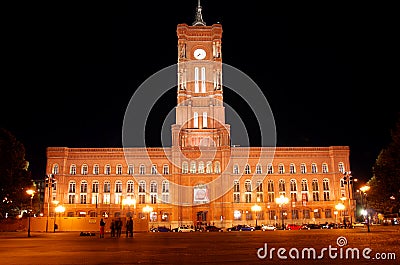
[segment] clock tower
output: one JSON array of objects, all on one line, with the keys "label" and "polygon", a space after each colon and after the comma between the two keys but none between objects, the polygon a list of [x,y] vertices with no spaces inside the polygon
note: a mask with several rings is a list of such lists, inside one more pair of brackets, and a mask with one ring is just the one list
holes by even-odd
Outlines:
[{"label": "clock tower", "polygon": [[202,8],[198,0],[195,20],[191,26],[186,24],[177,24],[178,50],[177,96],[176,119],[176,123],[172,127],[172,143],[173,147],[178,147],[182,150],[188,150],[202,148],[221,148],[230,146],[230,126],[225,123],[225,110],[223,104],[222,63],[221,41],[222,35],[222,27],[219,23],[207,26],[202,17]]}]

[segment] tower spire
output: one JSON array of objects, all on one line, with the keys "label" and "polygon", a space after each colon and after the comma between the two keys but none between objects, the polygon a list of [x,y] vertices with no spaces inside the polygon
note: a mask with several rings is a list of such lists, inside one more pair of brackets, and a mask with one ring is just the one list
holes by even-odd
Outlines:
[{"label": "tower spire", "polygon": [[206,24],[203,20],[201,10],[202,12],[202,6],[201,8],[200,0],[198,0],[198,4],[196,12],[195,20],[192,25],[195,26],[205,26]]}]

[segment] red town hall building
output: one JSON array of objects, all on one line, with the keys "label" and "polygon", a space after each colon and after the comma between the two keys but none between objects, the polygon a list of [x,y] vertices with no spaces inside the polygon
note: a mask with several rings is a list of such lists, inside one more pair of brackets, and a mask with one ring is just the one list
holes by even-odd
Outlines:
[{"label": "red town hall building", "polygon": [[[55,205],[51,202],[56,201],[66,209],[62,217],[76,217],[92,219],[126,217],[147,220],[150,226],[165,226],[173,228],[182,225],[197,226],[211,223],[221,227],[229,227],[237,224],[274,223],[308,223],[340,222],[354,217],[354,205],[351,188],[344,180],[344,174],[350,170],[349,155],[349,146],[307,147],[241,147],[230,145],[230,125],[225,123],[225,109],[223,103],[222,64],[222,24],[206,25],[202,18],[201,9],[199,4],[193,25],[177,24],[178,50],[177,85],[177,105],[175,109],[175,124],[171,126],[172,146],[165,148],[81,148],[47,147],[47,175],[53,175],[57,184],[47,190],[45,197],[45,215],[53,216]],[[344,211],[334,208],[340,203],[345,205]],[[278,199],[282,197],[288,198],[283,202]]]}]

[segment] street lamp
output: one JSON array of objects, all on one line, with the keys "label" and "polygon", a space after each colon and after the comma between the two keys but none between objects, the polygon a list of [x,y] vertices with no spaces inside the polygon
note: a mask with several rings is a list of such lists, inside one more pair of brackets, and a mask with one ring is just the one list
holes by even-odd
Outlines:
[{"label": "street lamp", "polygon": [[281,212],[282,224],[282,228],[283,230],[285,226],[284,225],[284,218],[283,209],[283,205],[287,204],[289,201],[290,200],[286,197],[282,195],[280,197],[276,198],[276,203],[278,203],[281,208]]},{"label": "street lamp", "polygon": [[[127,205],[128,207],[128,211],[129,215],[130,215],[130,206],[133,205],[134,205],[134,214],[135,216],[136,204],[136,199],[133,199],[129,197],[127,198],[122,200],[123,205]],[[128,217],[127,215],[126,217]],[[130,216],[128,216],[130,217],[132,216]]]},{"label": "street lamp", "polygon": [[255,217],[256,222],[255,224],[256,228],[257,226],[258,212],[261,211],[261,206],[260,206],[256,204],[252,206],[251,209],[254,213],[255,211],[256,216]]},{"label": "street lamp", "polygon": [[57,226],[56,221],[57,213],[60,213],[58,214],[65,212],[65,207],[61,205],[58,205],[55,209],[55,216],[54,229],[54,233],[56,229],[56,224]]},{"label": "street lamp", "polygon": [[31,199],[30,204],[30,208],[28,216],[28,237],[31,237],[30,230],[30,222],[31,212],[33,209],[33,199],[35,192],[34,190],[30,189],[25,192],[32,197],[29,198]]},{"label": "street lamp", "polygon": [[366,192],[370,190],[370,186],[364,186],[360,188],[360,191],[363,192],[363,196],[364,200],[363,200],[365,204],[365,208],[363,212],[364,217],[367,223],[367,228],[369,233],[370,231],[370,222],[368,214],[367,205],[367,196]]},{"label": "street lamp", "polygon": [[[335,205],[335,208],[336,210],[341,212],[342,214],[342,212],[345,208],[345,205],[342,203],[337,203],[339,204]],[[337,216],[337,211],[336,214]]]},{"label": "street lamp", "polygon": [[147,213],[147,216],[148,224],[149,226],[150,218],[150,214],[153,210],[153,208],[147,205],[144,207],[143,208],[143,212]]}]

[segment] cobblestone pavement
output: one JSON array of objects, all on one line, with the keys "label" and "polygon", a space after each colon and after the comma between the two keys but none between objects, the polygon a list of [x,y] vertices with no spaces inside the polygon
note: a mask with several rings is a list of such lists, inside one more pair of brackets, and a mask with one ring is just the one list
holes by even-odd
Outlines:
[{"label": "cobblestone pavement", "polygon": [[0,232],[0,258],[1,264],[104,264],[297,264],[369,264],[386,264],[391,265],[400,264],[400,226],[373,226],[368,234],[367,228],[322,230],[284,231],[226,232],[160,233],[136,233],[133,238],[126,238],[124,234],[119,238],[112,238],[107,233],[105,238],[100,239],[97,232],[95,236],[80,236],[78,232],[68,232],[46,233],[31,232],[29,239],[26,232]]}]

